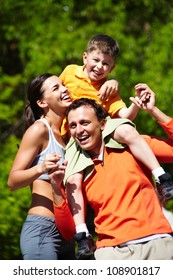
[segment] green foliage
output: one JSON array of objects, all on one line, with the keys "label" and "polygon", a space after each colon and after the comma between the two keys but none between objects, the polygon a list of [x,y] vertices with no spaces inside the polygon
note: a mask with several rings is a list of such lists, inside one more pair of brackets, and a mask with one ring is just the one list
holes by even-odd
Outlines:
[{"label": "green foliage", "polygon": [[[68,0],[47,0],[43,1],[35,0],[26,1],[22,0],[15,1],[11,0],[0,1],[0,105],[0,129],[1,149],[0,158],[1,162],[0,169],[1,174],[0,185],[0,196],[1,204],[0,221],[1,259],[15,259],[20,258],[19,245],[19,234],[29,205],[30,195],[29,187],[15,192],[9,192],[7,185],[7,178],[21,138],[24,130],[23,123],[23,110],[26,99],[26,92],[27,84],[33,77],[45,72],[50,72],[59,75],[65,66],[71,63],[82,64],[82,55],[91,36],[97,33],[103,33],[112,36],[118,41],[120,48],[120,54],[117,60],[116,65],[110,76],[117,79],[120,83],[121,95],[124,101],[129,105],[129,97],[134,95],[134,84],[141,82],[147,83],[157,94],[157,105],[168,114],[172,116],[172,109],[170,105],[173,101],[172,87],[173,65],[172,57],[173,37],[173,6],[170,0],[157,0],[152,1],[146,0],[133,1],[115,0],[82,1]],[[144,112],[140,111],[135,121],[138,130],[143,133],[165,136],[160,127]],[[171,200],[166,207],[173,211],[173,204]],[[171,164],[169,167],[171,173]]]},{"label": "green foliage", "polygon": [[20,259],[19,240],[19,235],[21,230],[22,224],[26,216],[27,210],[29,206],[30,200],[30,192],[29,187],[19,190],[15,192],[11,192],[8,188],[7,183],[8,174],[12,164],[15,155],[17,151],[17,145],[20,142],[14,137],[10,136],[2,147],[3,153],[0,153],[0,163],[1,161],[0,170],[1,177],[0,188],[0,198],[1,202],[0,221],[0,235],[1,239],[0,244],[0,253],[1,259]]}]

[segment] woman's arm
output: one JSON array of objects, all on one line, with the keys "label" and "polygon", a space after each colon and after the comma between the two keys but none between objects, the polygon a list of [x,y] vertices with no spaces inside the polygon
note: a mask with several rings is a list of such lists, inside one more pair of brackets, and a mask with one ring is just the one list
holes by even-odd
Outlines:
[{"label": "woman's arm", "polygon": [[49,169],[54,168],[57,166],[56,164],[60,157],[51,157],[51,155],[45,159],[42,163],[31,167],[32,163],[36,157],[45,147],[45,141],[47,146],[46,138],[48,134],[47,127],[43,124],[38,122],[37,124],[33,124],[25,133],[23,137],[19,148],[13,163],[8,179],[8,185],[11,190],[15,190],[29,185],[33,183],[33,181],[37,179],[42,173],[47,173]]}]

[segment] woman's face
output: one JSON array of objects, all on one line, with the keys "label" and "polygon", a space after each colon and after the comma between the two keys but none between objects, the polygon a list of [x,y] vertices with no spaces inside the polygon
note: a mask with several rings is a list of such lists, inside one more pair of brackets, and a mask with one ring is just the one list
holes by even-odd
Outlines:
[{"label": "woman's face", "polygon": [[52,76],[45,80],[45,81],[43,84],[42,89],[44,93],[43,94],[43,98],[44,102],[46,102],[50,109],[58,113],[59,115],[62,111],[63,115],[67,107],[71,104],[72,100],[71,99],[69,90],[63,85],[61,80],[56,76]]}]

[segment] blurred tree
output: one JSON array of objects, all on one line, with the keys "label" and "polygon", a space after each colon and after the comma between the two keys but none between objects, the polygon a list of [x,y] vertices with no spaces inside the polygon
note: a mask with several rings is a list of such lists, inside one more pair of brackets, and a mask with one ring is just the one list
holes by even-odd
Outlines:
[{"label": "blurred tree", "polygon": [[[173,5],[171,1],[165,0],[140,0],[136,1],[132,0],[97,0],[80,1],[70,0],[47,0],[43,1],[35,0],[26,1],[0,0],[0,130],[1,159],[0,172],[1,176],[0,183],[0,201],[1,205],[0,222],[0,259],[15,259],[20,258],[19,243],[20,230],[30,202],[29,187],[13,192],[9,191],[7,185],[8,174],[10,169],[24,130],[23,110],[26,99],[26,90],[28,82],[34,77],[45,72],[59,74],[67,64],[82,64],[82,55],[85,50],[88,41],[94,34],[99,33],[107,34],[114,37],[120,45],[120,54],[115,68],[109,76],[117,79],[120,83],[121,95],[124,101],[129,105],[129,97],[134,94],[133,86],[139,82],[147,83],[157,94],[157,105],[168,114],[172,116],[172,109],[170,105],[173,101],[172,86],[173,62],[171,58],[173,42]],[[140,111],[135,121],[138,130],[143,133],[165,136],[160,127],[144,112]],[[167,208],[173,210],[173,202],[169,201]]]}]

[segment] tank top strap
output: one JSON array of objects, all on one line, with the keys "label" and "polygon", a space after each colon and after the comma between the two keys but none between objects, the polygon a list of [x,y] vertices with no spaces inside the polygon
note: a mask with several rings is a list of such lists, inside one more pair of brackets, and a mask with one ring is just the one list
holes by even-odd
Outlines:
[{"label": "tank top strap", "polygon": [[45,118],[41,118],[37,120],[36,121],[36,122],[39,121],[43,122],[47,127],[50,132],[51,128],[48,122]]},{"label": "tank top strap", "polygon": [[49,142],[51,142],[51,145],[57,147],[57,145],[63,149],[64,149],[59,143],[56,139],[52,130],[48,122],[45,118],[41,118],[38,120],[36,121],[41,121],[42,122],[47,126],[49,133]]}]

